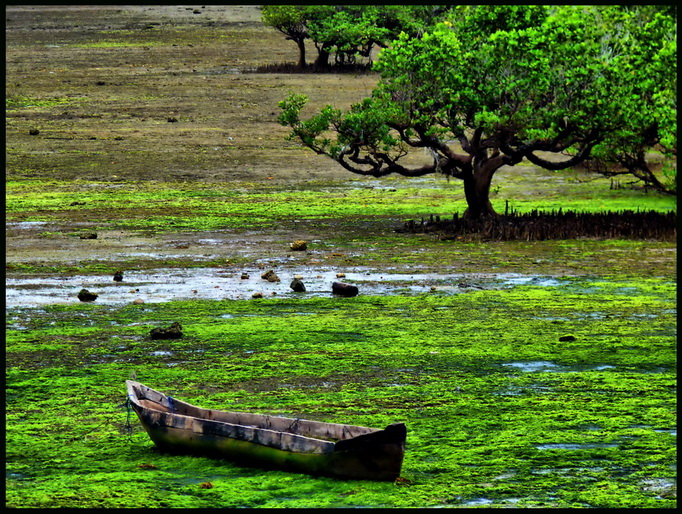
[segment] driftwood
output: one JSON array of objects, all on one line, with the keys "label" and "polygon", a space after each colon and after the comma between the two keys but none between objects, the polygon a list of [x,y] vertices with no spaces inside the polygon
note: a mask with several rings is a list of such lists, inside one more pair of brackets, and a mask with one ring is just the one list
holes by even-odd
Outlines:
[{"label": "driftwood", "polygon": [[397,232],[428,233],[437,233],[443,239],[478,240],[522,240],[531,241],[540,240],[590,238],[607,239],[647,239],[667,241],[676,241],[677,212],[637,211],[628,210],[616,212],[593,213],[557,210],[549,212],[533,211],[521,214],[510,212],[508,207],[504,215],[476,220],[460,217],[457,212],[449,219],[433,216],[420,222],[409,220]]}]

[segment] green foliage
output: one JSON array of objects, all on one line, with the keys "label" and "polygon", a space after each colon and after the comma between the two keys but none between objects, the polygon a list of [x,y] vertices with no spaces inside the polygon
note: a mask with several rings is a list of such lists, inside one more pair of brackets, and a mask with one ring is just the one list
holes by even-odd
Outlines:
[{"label": "green foliage", "polygon": [[[492,175],[503,165],[516,165],[525,158],[536,165],[554,170],[565,169],[588,158],[592,150],[613,160],[636,149],[640,155],[658,143],[676,152],[676,42],[674,18],[655,8],[625,8],[621,6],[463,6],[454,8],[448,20],[433,27],[418,38],[402,33],[374,66],[382,77],[372,96],[343,113],[329,107],[306,122],[298,118],[303,99],[299,96],[279,104],[285,111],[279,121],[293,129],[291,135],[319,153],[326,154],[354,173],[377,176],[396,173],[411,176],[440,172],[464,180],[470,209],[485,212]],[[407,154],[406,147],[427,148],[433,153],[433,164],[419,167],[399,163]],[[570,157],[548,159],[540,152],[551,152]],[[452,147],[452,141],[460,141],[462,151]],[[329,132],[337,133],[333,143]]]},{"label": "green foliage", "polygon": [[375,45],[385,47],[402,32],[415,37],[442,16],[446,8],[437,6],[344,5],[337,6],[325,5],[294,6],[288,5],[262,6],[262,19],[265,24],[282,32],[290,39],[297,41],[310,38],[314,43],[319,53],[317,62],[318,66],[326,66],[328,54],[335,54],[337,64],[355,63],[358,56],[369,58]]}]

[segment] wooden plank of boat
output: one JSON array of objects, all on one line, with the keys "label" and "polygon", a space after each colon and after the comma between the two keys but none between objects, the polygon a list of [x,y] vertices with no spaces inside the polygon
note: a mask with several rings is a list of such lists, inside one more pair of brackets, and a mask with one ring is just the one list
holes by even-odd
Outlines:
[{"label": "wooden plank of boat", "polygon": [[126,384],[130,406],[136,412],[144,429],[159,448],[172,452],[202,454],[226,459],[245,465],[342,478],[376,480],[394,480],[400,476],[407,430],[403,423],[394,423],[382,430],[373,428],[251,413],[221,411],[201,408],[171,397],[137,382],[128,380]]}]

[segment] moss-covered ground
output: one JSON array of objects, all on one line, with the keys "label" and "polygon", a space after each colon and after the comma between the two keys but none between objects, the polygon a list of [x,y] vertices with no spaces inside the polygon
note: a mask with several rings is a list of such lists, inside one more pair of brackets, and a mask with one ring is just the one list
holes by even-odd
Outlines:
[{"label": "moss-covered ground", "polygon": [[[510,290],[406,296],[244,301],[192,301],[112,308],[95,305],[51,306],[38,314],[8,313],[7,426],[8,506],[23,507],[403,507],[487,505],[582,507],[670,507],[674,505],[676,405],[675,400],[675,284],[657,279],[601,280],[580,278],[565,281],[562,286],[520,286]],[[157,451],[132,414],[125,411],[124,381],[134,373],[139,381],[201,406],[271,413],[379,427],[402,420],[409,430],[402,480],[395,484],[337,480],[246,468],[201,457],[169,456]],[[180,320],[186,334],[181,341],[149,340],[149,329]],[[569,334],[574,341],[558,341]]]},{"label": "moss-covered ground", "polygon": [[[439,178],[358,180],[284,138],[287,132],[275,122],[276,103],[292,91],[309,94],[312,108],[331,102],[344,107],[366,95],[376,78],[371,75],[302,75],[241,73],[244,69],[296,59],[296,46],[260,23],[256,6],[49,6],[7,6],[6,91],[6,277],[29,281],[46,277],[70,284],[77,276],[109,276],[119,269],[126,271],[209,267],[234,274],[272,264],[277,270],[364,269],[375,272],[432,274],[434,289],[417,293],[408,287],[351,298],[289,294],[237,300],[181,300],[112,305],[76,301],[6,308],[6,506],[12,508],[487,507],[676,508],[676,244],[649,240],[589,240],[483,242],[443,241],[429,235],[395,233],[406,219],[464,212],[462,185]],[[244,467],[204,457],[168,455],[157,450],[126,405],[125,380],[130,378],[199,406],[276,414],[376,427],[403,421],[409,430],[402,476],[397,482],[347,481]],[[521,164],[496,175],[491,201],[501,213],[508,202],[514,210],[676,210],[676,199],[634,188],[612,189],[609,180],[574,170],[556,174]],[[178,321],[184,330],[181,340],[151,340],[149,330]],[[520,279],[504,287],[477,288],[478,277],[506,273]],[[290,252],[289,243],[306,238],[308,251]],[[437,277],[460,273],[463,288]],[[98,239],[79,239],[84,231],[98,232]]]}]

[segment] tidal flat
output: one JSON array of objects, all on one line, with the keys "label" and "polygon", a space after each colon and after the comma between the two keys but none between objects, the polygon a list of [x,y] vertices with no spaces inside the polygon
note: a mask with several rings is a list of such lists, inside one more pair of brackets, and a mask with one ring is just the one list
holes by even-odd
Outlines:
[{"label": "tidal flat", "polygon": [[[276,122],[277,103],[291,91],[308,93],[315,109],[333,101],[345,107],[369,94],[377,78],[372,74],[262,74],[247,72],[259,66],[297,59],[296,45],[261,24],[257,6],[207,6],[198,12],[179,6],[7,6],[6,139],[6,506],[12,508],[473,508],[676,508],[676,408],[677,270],[675,242],[647,240],[447,241],[433,235],[395,233],[405,220],[464,211],[462,184],[442,178],[362,180],[285,139],[287,131]],[[126,404],[125,380],[130,378],[201,407],[275,414],[376,427],[403,421],[409,430],[402,476],[397,482],[346,481],[244,467],[204,457],[171,455],[158,451]],[[576,211],[677,210],[674,198],[575,170],[554,174],[523,164],[499,173],[491,197],[496,210],[571,209]],[[355,298],[333,297],[329,284],[338,274],[361,290]],[[181,322],[182,339],[151,340],[150,330]],[[288,282],[299,273],[309,291],[294,294]],[[76,295],[83,287],[101,295],[93,302],[79,302]],[[278,284],[264,281],[260,274],[272,268],[282,279]],[[292,240],[307,240],[306,251],[291,251]],[[123,282],[111,281],[120,269]]]},{"label": "tidal flat", "polygon": [[[508,289],[334,298],[266,298],[259,300],[193,300],[126,306],[79,304],[8,310],[7,371],[7,506],[38,507],[435,507],[439,506],[668,507],[675,505],[676,449],[676,284],[662,280],[608,280],[575,278],[562,285],[521,285]],[[346,481],[246,468],[202,457],[177,456],[160,453],[125,406],[124,381],[134,373],[139,381],[201,406],[381,427],[402,420],[409,429],[402,479],[395,483]],[[150,340],[149,329],[179,320],[185,333],[181,340]]]}]

